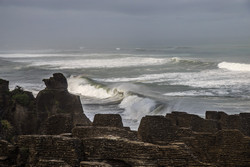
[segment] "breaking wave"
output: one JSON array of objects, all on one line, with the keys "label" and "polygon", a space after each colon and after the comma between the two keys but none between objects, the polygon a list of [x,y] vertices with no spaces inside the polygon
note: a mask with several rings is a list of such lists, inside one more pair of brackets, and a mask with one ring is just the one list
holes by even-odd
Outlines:
[{"label": "breaking wave", "polygon": [[116,95],[117,95],[118,92],[116,92],[113,90],[100,83],[95,82],[89,78],[85,77],[79,77],[81,76],[76,77],[72,76],[69,78],[68,79],[68,90],[72,93],[77,94],[83,96],[96,98],[103,99],[112,97]]},{"label": "breaking wave", "polygon": [[218,67],[222,69],[226,69],[232,71],[237,71],[246,72],[250,72],[250,64],[236,63],[224,62],[222,62],[218,64]]},{"label": "breaking wave", "polygon": [[123,109],[123,118],[128,119],[135,120],[133,121],[139,122],[142,117],[146,115],[155,114],[161,114],[160,110],[164,108],[164,104],[161,103],[156,100],[137,93],[131,91],[133,86],[134,85],[114,85],[108,86],[86,77],[78,76],[77,77],[71,76],[68,80],[68,88],[71,93],[77,94],[81,96],[82,98],[86,97],[93,98],[97,98],[98,104],[102,104],[100,101],[105,101],[104,105],[110,104],[107,102],[115,101],[119,101],[118,105],[120,109]]}]

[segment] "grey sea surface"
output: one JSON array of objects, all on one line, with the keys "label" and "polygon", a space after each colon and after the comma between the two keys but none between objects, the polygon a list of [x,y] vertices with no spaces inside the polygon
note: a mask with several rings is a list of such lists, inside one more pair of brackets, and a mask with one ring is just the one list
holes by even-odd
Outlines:
[{"label": "grey sea surface", "polygon": [[81,98],[84,111],[91,120],[96,113],[117,113],[121,115],[125,126],[129,126],[133,129],[137,129],[140,119],[146,115],[153,115],[157,114],[162,115],[172,111],[182,111],[190,113],[194,113],[204,117],[205,112],[209,110],[223,111],[229,114],[236,114],[242,112],[250,112],[250,47],[244,46],[229,46],[227,47],[176,47],[154,48],[119,48],[97,49],[63,50],[51,50],[9,51],[0,51],[0,77],[10,81],[10,88],[14,89],[17,84],[35,95],[45,87],[42,81],[43,78],[47,78],[56,72],[62,72],[67,78],[69,85],[68,89],[71,93],[78,94]]}]

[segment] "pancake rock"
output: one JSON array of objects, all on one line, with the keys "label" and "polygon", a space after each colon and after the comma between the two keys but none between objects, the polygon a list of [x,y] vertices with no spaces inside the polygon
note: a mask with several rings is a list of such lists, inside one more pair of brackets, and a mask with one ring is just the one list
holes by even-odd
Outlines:
[{"label": "pancake rock", "polygon": [[90,125],[91,123],[89,119],[84,115],[83,111],[79,96],[75,95],[69,93],[67,89],[68,86],[66,78],[60,73],[55,73],[51,78],[42,80],[45,82],[46,88],[38,93],[36,99],[37,101],[36,106],[40,125],[39,132],[43,134],[57,134],[71,132],[71,129],[78,124],[83,125]]}]

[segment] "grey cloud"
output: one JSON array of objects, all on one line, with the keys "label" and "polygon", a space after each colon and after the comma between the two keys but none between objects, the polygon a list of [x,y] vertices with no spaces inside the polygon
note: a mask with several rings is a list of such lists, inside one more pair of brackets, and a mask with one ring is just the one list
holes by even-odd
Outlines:
[{"label": "grey cloud", "polygon": [[233,12],[236,8],[236,12],[240,8],[246,3],[250,4],[248,0],[188,0],[176,0],[178,1],[170,0],[153,0],[155,1],[149,0],[103,0],[99,1],[95,0],[0,0],[0,5],[5,6],[33,7],[42,8],[50,10],[81,10],[112,11],[126,13],[130,14],[132,13],[136,14],[137,13],[158,13],[172,11],[182,12],[183,11],[200,11],[221,12],[226,11]]},{"label": "grey cloud", "polygon": [[77,47],[83,45],[99,46],[103,45],[107,46],[120,45],[124,46],[157,45],[200,44],[200,43],[227,42],[237,38],[243,41],[250,37],[249,0],[98,0],[4,0],[0,0],[0,46],[41,47]]}]

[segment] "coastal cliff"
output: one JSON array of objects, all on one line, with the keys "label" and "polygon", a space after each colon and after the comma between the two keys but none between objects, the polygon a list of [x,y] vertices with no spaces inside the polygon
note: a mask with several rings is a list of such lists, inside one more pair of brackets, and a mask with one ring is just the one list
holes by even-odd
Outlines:
[{"label": "coastal cliff", "polygon": [[204,119],[196,115],[175,111],[164,116],[146,116],[142,118],[138,131],[133,131],[128,127],[124,127],[121,116],[117,114],[99,114],[95,115],[93,123],[85,116],[80,100],[78,96],[70,94],[67,89],[68,86],[66,78],[60,73],[55,73],[51,78],[43,80],[46,86],[46,88],[38,93],[37,98],[33,97],[32,93],[25,91],[19,87],[11,91],[8,86],[9,82],[4,80],[0,79],[0,166],[36,166],[43,167],[48,166],[67,167],[74,166],[87,167],[96,166],[100,167],[121,166],[203,166],[250,166],[250,113],[241,113],[237,115],[228,115],[224,112],[210,111],[206,111],[206,118]]}]

